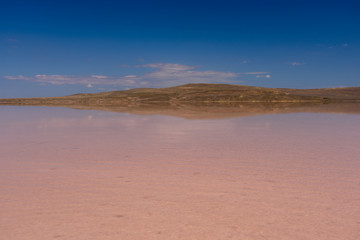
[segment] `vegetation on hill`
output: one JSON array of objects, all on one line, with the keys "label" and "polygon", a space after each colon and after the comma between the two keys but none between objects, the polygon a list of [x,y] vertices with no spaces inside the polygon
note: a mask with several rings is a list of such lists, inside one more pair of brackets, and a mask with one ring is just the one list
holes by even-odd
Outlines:
[{"label": "vegetation on hill", "polygon": [[26,98],[0,99],[0,104],[5,105],[47,105],[52,106],[57,105],[68,106],[75,105],[98,106],[127,106],[149,104],[156,104],[175,105],[179,104],[196,105],[243,103],[279,103],[284,102],[295,103],[312,102],[316,103],[325,102],[360,102],[360,87],[344,88],[304,89],[290,89],[268,88],[257,87],[237,85],[219,84],[187,84],[181,86],[166,88],[141,88],[128,90],[89,94],[78,94],[61,97],[35,98]]}]

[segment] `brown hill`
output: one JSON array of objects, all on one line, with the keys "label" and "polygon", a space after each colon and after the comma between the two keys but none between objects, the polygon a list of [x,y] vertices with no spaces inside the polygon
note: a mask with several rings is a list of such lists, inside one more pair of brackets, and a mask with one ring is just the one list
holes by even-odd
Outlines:
[{"label": "brown hill", "polygon": [[152,104],[173,105],[181,104],[192,105],[202,105],[244,103],[279,103],[283,102],[292,103],[302,103],[309,102],[313,103],[332,102],[360,102],[360,87],[342,88],[308,89],[289,89],[267,88],[237,85],[217,84],[188,84],[180,86],[167,88],[142,88],[120,91],[107,92],[90,94],[78,94],[62,97],[28,98],[0,99],[0,104],[5,105],[27,105],[66,106],[135,106]]}]

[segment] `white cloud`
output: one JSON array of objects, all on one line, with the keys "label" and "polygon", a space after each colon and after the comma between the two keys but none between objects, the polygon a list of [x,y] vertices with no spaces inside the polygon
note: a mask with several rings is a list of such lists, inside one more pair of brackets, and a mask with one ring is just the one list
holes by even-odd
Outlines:
[{"label": "white cloud", "polygon": [[246,73],[241,73],[239,74],[251,75],[255,75],[266,74],[270,72],[244,72]]},{"label": "white cloud", "polygon": [[107,76],[99,75],[91,75],[91,77],[101,79],[109,78]]},{"label": "white cloud", "polygon": [[63,85],[66,84],[80,84],[88,86],[91,85],[102,85],[100,84],[107,85],[129,85],[126,83],[127,77],[122,77],[118,78],[110,76],[101,76],[97,75],[85,76],[63,75],[52,75],[38,74],[38,75],[27,77],[21,75],[17,76],[5,76],[4,79],[15,80],[20,80],[36,82],[43,84]]},{"label": "white cloud", "polygon": [[318,44],[315,46],[321,47],[325,47],[329,49],[333,49],[341,47],[348,47],[349,45],[349,44],[345,42],[346,43],[340,43],[330,44],[332,45],[328,44]]},{"label": "white cloud", "polygon": [[14,42],[12,43],[17,42],[18,42],[18,40],[13,38],[7,38],[8,43],[9,42]]},{"label": "white cloud", "polygon": [[226,82],[230,83],[238,74],[231,72],[224,72],[208,70],[209,71],[200,71],[194,70],[198,66],[193,66],[177,64],[167,63],[158,63],[154,64],[139,65],[136,67],[147,68],[153,68],[158,70],[142,75],[141,78],[147,81],[149,85],[156,86],[173,86],[188,83],[207,83],[222,82]]},{"label": "white cloud", "polygon": [[166,63],[154,63],[156,64],[152,64],[138,65],[136,66],[139,67],[152,68],[161,69],[165,71],[176,71],[187,70],[194,69],[197,67],[195,66],[191,66],[178,64]]},{"label": "white cloud", "polygon": [[15,76],[5,76],[4,79],[15,80],[19,80],[36,82],[40,84],[51,84],[55,85],[74,84],[80,84],[88,87],[92,87],[96,85],[109,85],[127,87],[163,87],[174,86],[189,83],[235,83],[240,81],[236,78],[242,75],[254,75],[267,78],[270,78],[269,72],[250,72],[240,73],[217,71],[209,70],[203,71],[197,70],[198,66],[193,66],[169,63],[157,63],[153,64],[136,65],[137,68],[149,68],[154,70],[142,75],[128,75],[117,77],[118,76],[95,75],[85,76],[63,75],[52,75],[40,74],[33,76],[25,76],[21,75]]},{"label": "white cloud", "polygon": [[259,74],[254,77],[259,78],[271,78],[271,75],[269,74],[264,75],[260,74]]},{"label": "white cloud", "polygon": [[14,80],[28,80],[24,78],[27,78],[22,75],[17,75],[19,76],[4,76],[5,79]]},{"label": "white cloud", "polygon": [[290,64],[293,66],[300,66],[305,64],[306,63],[298,62],[291,62]]}]

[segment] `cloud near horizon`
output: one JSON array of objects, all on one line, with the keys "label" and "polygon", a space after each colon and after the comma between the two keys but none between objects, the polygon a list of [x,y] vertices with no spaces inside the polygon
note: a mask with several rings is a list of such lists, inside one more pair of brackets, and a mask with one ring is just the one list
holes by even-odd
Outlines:
[{"label": "cloud near horizon", "polygon": [[300,62],[291,62],[290,64],[293,66],[301,66],[305,64],[306,63]]},{"label": "cloud near horizon", "polygon": [[42,84],[64,85],[65,84],[80,84],[88,87],[92,87],[96,85],[113,85],[127,87],[166,87],[179,85],[189,83],[235,83],[240,81],[235,78],[241,75],[253,75],[257,76],[262,75],[270,76],[268,72],[249,72],[243,73],[225,72],[208,70],[206,71],[202,71],[194,70],[200,66],[193,66],[168,63],[157,63],[153,64],[136,65],[137,68],[149,68],[157,70],[141,75],[129,75],[117,77],[116,76],[96,75],[85,76],[65,75],[54,75],[38,74],[34,76],[25,76],[21,75],[15,76],[4,76],[5,79],[14,80],[19,80],[35,82]]}]

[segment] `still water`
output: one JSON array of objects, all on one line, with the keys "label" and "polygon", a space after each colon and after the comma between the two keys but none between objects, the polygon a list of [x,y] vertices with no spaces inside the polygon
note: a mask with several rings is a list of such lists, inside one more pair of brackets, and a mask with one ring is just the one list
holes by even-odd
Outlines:
[{"label": "still water", "polygon": [[301,113],[264,115],[218,119],[191,120],[163,115],[137,115],[99,111],[40,107],[9,107],[1,106],[0,114],[0,239],[18,240],[59,239],[74,240],[111,239],[210,239],[271,239],[277,240],[332,239],[360,240],[360,114]]}]

